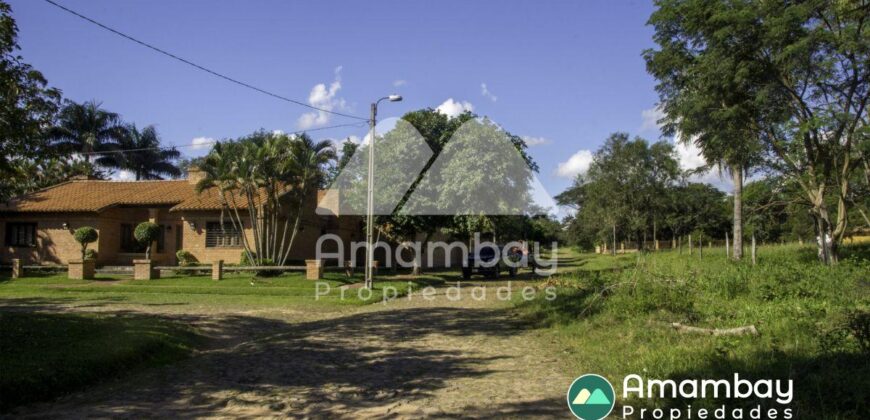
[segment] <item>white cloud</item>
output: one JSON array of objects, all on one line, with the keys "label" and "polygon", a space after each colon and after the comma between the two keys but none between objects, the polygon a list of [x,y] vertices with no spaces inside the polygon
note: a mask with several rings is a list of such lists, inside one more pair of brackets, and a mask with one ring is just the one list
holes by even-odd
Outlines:
[{"label": "white cloud", "polygon": [[436,111],[446,115],[451,118],[458,116],[467,111],[469,112],[473,112],[474,108],[470,102],[466,101],[456,101],[455,102],[453,98],[449,98],[436,108]]},{"label": "white cloud", "polygon": [[665,115],[663,111],[660,107],[657,106],[652,108],[641,111],[642,122],[641,126],[639,130],[641,132],[657,131],[661,128],[661,124],[659,124],[658,120],[662,119]]},{"label": "white cloud", "polygon": [[481,83],[481,95],[489,99],[493,102],[496,102],[499,98],[493,94],[487,87],[486,83]]},{"label": "white cloud", "polygon": [[543,137],[527,136],[522,136],[522,140],[523,139],[527,146],[532,147],[540,145],[549,144],[552,142],[550,140]]},{"label": "white cloud", "polygon": [[401,87],[407,85],[407,81],[402,79],[398,79],[393,82],[393,86],[396,87]]},{"label": "white cloud", "polygon": [[698,168],[707,164],[707,163],[701,153],[701,150],[695,145],[693,140],[687,143],[680,140],[680,135],[678,134],[674,139],[674,147],[677,154],[681,169],[686,170],[693,170]]},{"label": "white cloud", "polygon": [[125,170],[121,170],[115,174],[114,178],[118,180],[124,181],[128,181],[136,179],[135,178],[134,174],[132,172]]},{"label": "white cloud", "polygon": [[192,145],[190,149],[195,151],[200,150],[205,150],[210,149],[215,142],[214,138],[206,137],[195,137],[191,143]]},{"label": "white cloud", "polygon": [[566,161],[559,163],[556,173],[558,176],[568,178],[573,178],[580,174],[585,173],[589,168],[593,160],[593,155],[591,151],[587,150],[579,150]]},{"label": "white cloud", "polygon": [[[337,95],[342,86],[341,81],[341,76],[342,66],[337,66],[334,71],[334,79],[328,87],[323,83],[318,84],[313,87],[309,95],[308,103],[312,106],[323,110],[330,111],[337,109],[344,109],[346,105],[345,99],[337,97]],[[318,126],[321,126],[329,122],[331,115],[327,112],[315,110],[304,114],[300,116],[297,122],[298,127],[303,130]]]}]

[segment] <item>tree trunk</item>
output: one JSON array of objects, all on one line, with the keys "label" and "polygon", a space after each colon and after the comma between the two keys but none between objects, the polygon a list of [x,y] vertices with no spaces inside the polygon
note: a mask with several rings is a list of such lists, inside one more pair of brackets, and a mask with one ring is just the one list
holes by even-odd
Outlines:
[{"label": "tree trunk", "polygon": [[738,261],[742,259],[742,252],[743,248],[742,241],[743,236],[742,221],[742,199],[743,177],[743,172],[739,165],[734,165],[731,169],[734,186],[733,197],[734,210],[733,213],[733,246],[732,259]]},{"label": "tree trunk", "polygon": [[691,256],[693,252],[693,245],[692,236],[690,233],[688,236],[688,247],[689,255]]}]

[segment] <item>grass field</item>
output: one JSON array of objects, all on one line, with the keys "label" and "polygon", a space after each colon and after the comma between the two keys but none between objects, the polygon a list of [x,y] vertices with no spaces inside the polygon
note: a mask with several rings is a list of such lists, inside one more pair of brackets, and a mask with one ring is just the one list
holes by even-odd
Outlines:
[{"label": "grass field", "polygon": [[291,273],[276,277],[256,278],[249,274],[230,275],[219,281],[212,281],[209,276],[192,276],[176,275],[148,281],[133,280],[128,276],[98,275],[96,280],[70,280],[63,274],[38,275],[12,280],[7,277],[0,277],[0,299],[7,304],[19,303],[26,304],[46,303],[79,305],[88,304],[109,307],[113,305],[174,305],[182,309],[193,306],[224,311],[232,311],[268,307],[286,307],[318,309],[338,305],[357,305],[381,301],[385,288],[393,288],[398,296],[405,294],[408,288],[439,281],[438,277],[423,277],[411,280],[392,279],[376,283],[370,298],[365,294],[361,300],[357,289],[348,289],[342,298],[341,286],[361,282],[359,278],[348,279],[342,273],[327,273],[321,282],[305,280],[302,273]]},{"label": "grass field", "polygon": [[[858,418],[870,411],[870,368],[868,346],[870,327],[870,245],[846,247],[844,260],[834,268],[817,264],[813,249],[789,245],[762,247],[757,266],[726,261],[723,248],[705,249],[704,258],[674,252],[612,256],[565,252],[562,274],[550,280],[560,288],[555,302],[539,301],[517,303],[525,318],[551,331],[556,345],[561,346],[578,372],[594,372],[611,379],[621,397],[622,378],[633,373],[652,379],[711,379],[732,378],[735,372],[748,379],[794,379],[795,401],[790,405],[798,418]],[[677,332],[667,325],[673,322],[709,328],[726,328],[753,325],[760,331],[758,336],[715,336]],[[620,399],[620,403],[640,407],[684,407],[688,403],[695,407],[718,407],[726,400],[687,401]],[[775,407],[775,402],[743,401],[744,407]],[[726,401],[732,408],[738,399]]]}]

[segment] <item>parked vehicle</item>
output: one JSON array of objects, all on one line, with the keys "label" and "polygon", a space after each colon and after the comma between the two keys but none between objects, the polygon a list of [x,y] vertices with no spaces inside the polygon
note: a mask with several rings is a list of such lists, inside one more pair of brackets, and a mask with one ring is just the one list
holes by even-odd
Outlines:
[{"label": "parked vehicle", "polygon": [[[462,273],[463,279],[470,279],[472,275],[477,274],[482,275],[487,278],[492,278],[496,279],[500,278],[502,272],[507,272],[510,277],[515,277],[519,267],[510,267],[501,257],[501,253],[492,247],[483,247],[475,251],[469,252],[466,258],[465,264],[462,269]],[[519,261],[522,255],[517,251],[513,251],[508,254],[508,258],[512,261]],[[492,260],[497,260],[497,263],[491,265]]]}]

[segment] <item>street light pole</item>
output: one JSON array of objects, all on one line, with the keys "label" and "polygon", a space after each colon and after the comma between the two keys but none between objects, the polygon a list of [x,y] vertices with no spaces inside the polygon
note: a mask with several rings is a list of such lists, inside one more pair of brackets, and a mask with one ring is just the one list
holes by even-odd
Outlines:
[{"label": "street light pole", "polygon": [[366,262],[364,287],[370,290],[373,286],[373,265],[374,261],[373,224],[374,198],[373,194],[374,172],[374,160],[376,131],[377,113],[378,104],[385,99],[391,102],[397,102],[402,100],[401,95],[391,95],[382,98],[371,104],[369,126],[370,124],[369,151],[368,171],[367,180],[367,209],[366,213],[367,217],[366,228]]}]

